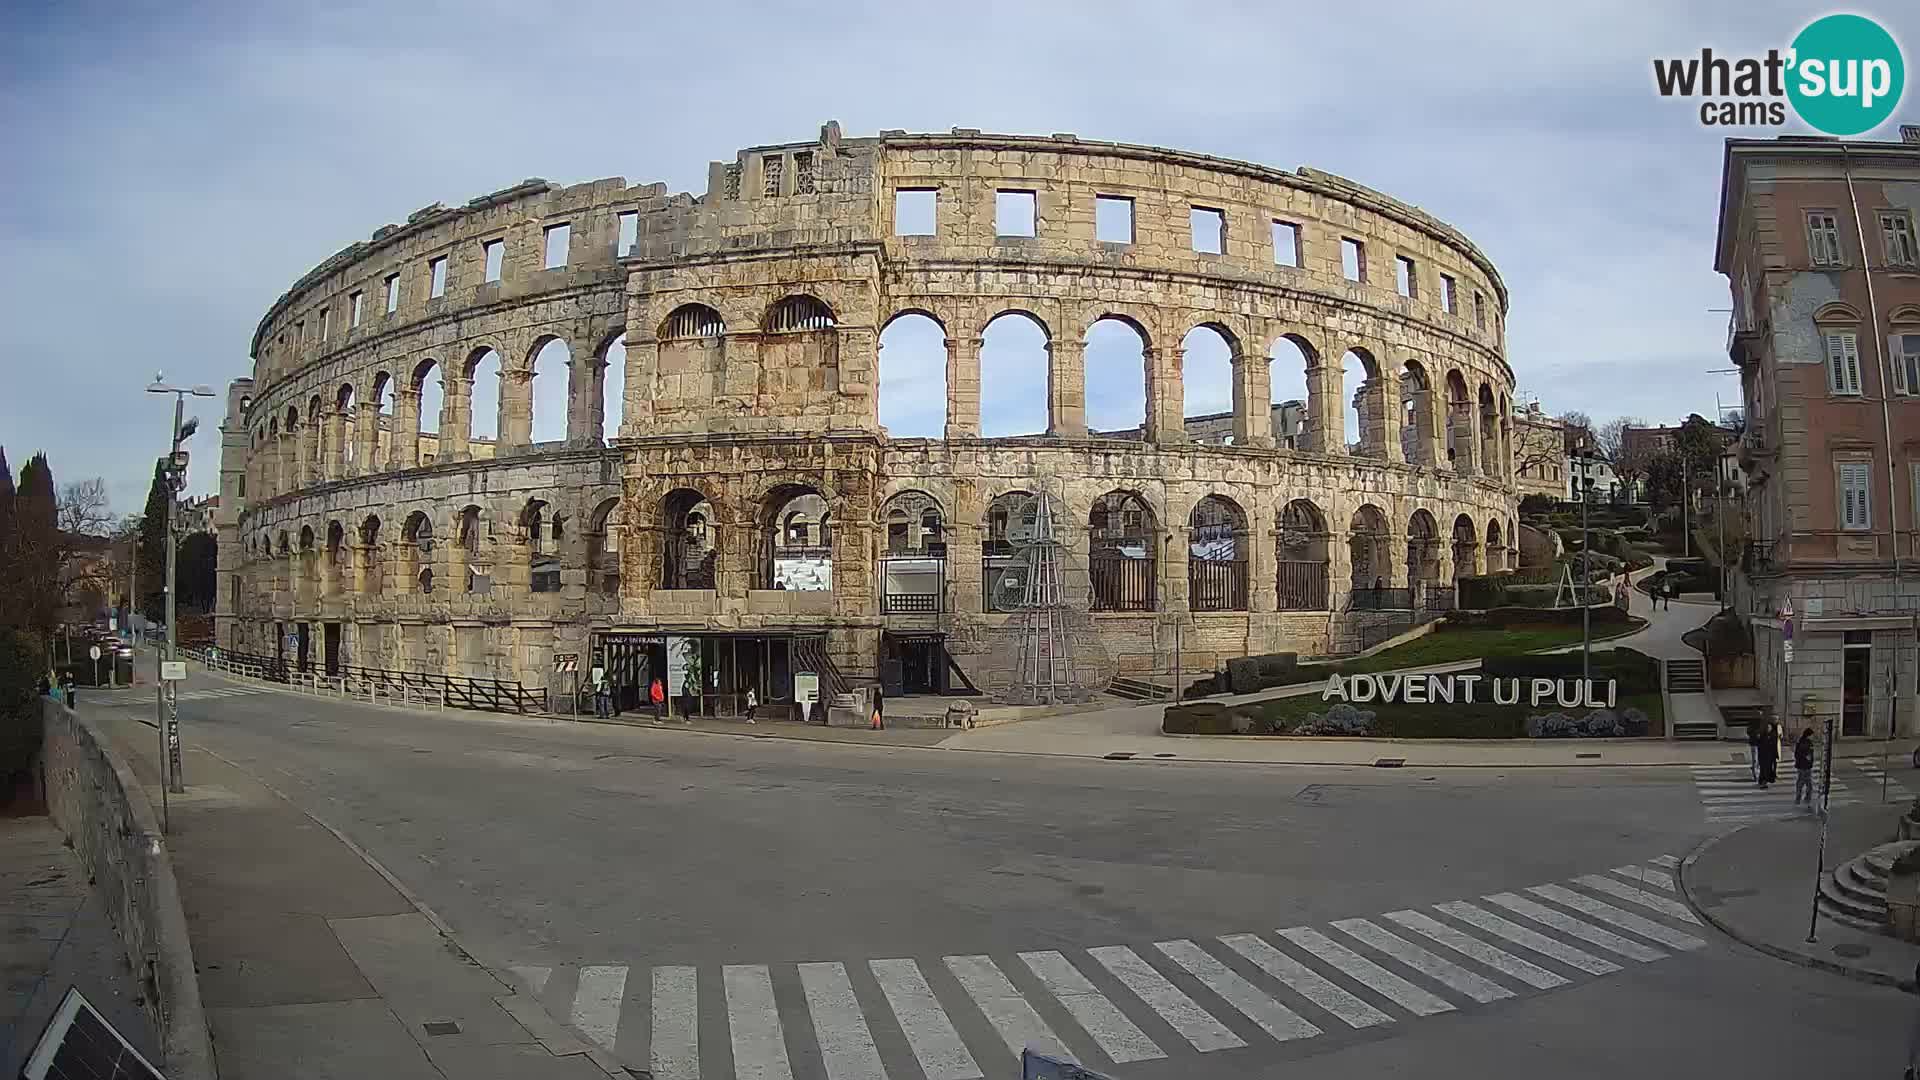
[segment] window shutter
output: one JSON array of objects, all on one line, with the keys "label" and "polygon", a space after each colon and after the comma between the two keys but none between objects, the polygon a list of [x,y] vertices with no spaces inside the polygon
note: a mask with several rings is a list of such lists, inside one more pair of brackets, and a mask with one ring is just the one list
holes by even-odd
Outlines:
[{"label": "window shutter", "polygon": [[1844,393],[1845,364],[1843,335],[1836,333],[1830,333],[1824,336],[1827,348],[1830,389],[1835,394]]},{"label": "window shutter", "polygon": [[1855,334],[1843,335],[1847,377],[1845,393],[1857,395],[1862,393],[1862,387],[1858,353]]}]

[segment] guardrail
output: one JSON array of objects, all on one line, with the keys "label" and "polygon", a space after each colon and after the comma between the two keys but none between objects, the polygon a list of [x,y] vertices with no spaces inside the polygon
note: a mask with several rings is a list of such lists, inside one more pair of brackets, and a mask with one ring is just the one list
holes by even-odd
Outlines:
[{"label": "guardrail", "polygon": [[545,687],[528,687],[518,682],[346,666],[337,667],[334,673],[295,670],[285,659],[208,649],[181,651],[210,670],[257,680],[278,683],[318,695],[389,703],[512,713],[547,712],[549,695]]}]

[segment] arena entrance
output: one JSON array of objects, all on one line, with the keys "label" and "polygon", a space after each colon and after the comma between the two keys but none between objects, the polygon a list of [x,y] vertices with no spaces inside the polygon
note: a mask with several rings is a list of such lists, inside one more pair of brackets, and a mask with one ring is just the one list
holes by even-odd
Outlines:
[{"label": "arena entrance", "polygon": [[925,694],[945,694],[948,690],[948,658],[944,644],[944,635],[936,633],[916,634],[887,632],[882,635],[880,677],[883,692],[891,697]]},{"label": "arena entrance", "polygon": [[820,702],[811,719],[823,722],[830,694],[847,692],[850,687],[827,655],[824,636],[816,634],[764,634],[599,632],[593,637],[593,657],[606,666],[619,711],[651,713],[648,689],[655,676],[664,682],[668,712],[675,718],[707,717],[744,718],[763,719],[800,719],[794,696],[794,675],[808,671],[818,675]]}]

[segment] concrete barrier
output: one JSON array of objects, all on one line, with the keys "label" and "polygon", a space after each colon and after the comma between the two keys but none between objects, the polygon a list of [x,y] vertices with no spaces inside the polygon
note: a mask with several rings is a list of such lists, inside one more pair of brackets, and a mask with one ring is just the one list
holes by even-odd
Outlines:
[{"label": "concrete barrier", "polygon": [[151,805],[131,770],[89,721],[58,703],[43,701],[45,771],[49,809],[98,888],[141,987],[142,1005],[158,1034],[168,1080],[215,1080],[217,1075],[185,918],[167,847]]}]

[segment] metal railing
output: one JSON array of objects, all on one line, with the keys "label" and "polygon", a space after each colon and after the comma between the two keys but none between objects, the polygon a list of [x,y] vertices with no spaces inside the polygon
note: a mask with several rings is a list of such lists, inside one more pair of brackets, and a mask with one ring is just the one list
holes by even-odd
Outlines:
[{"label": "metal railing", "polygon": [[546,687],[529,687],[515,681],[337,665],[333,671],[299,670],[284,658],[211,649],[181,651],[212,671],[281,684],[318,694],[403,704],[423,704],[480,711],[524,713],[548,711],[548,693]]},{"label": "metal railing", "polygon": [[1406,588],[1381,587],[1377,588],[1351,589],[1346,609],[1351,611],[1372,610],[1413,610],[1413,590]]},{"label": "metal railing", "polygon": [[1330,593],[1328,564],[1320,561],[1300,560],[1284,560],[1279,562],[1276,586],[1277,610],[1328,610]]},{"label": "metal railing", "polygon": [[1248,564],[1244,561],[1230,561],[1195,558],[1190,561],[1188,568],[1190,610],[1198,612],[1243,611],[1248,609]]},{"label": "metal railing", "polygon": [[1157,560],[1150,558],[1129,558],[1124,556],[1094,555],[1088,566],[1093,611],[1152,611],[1156,609],[1157,579]]},{"label": "metal railing", "polygon": [[[881,608],[883,614],[936,614],[943,611],[947,576],[944,556],[895,554],[880,559]],[[890,564],[897,559],[903,564],[916,564],[923,568],[921,572],[903,575],[903,578],[933,578],[931,591],[896,591],[889,587],[894,575]],[[930,575],[924,571],[924,565],[929,562],[935,562],[937,567]]]}]

